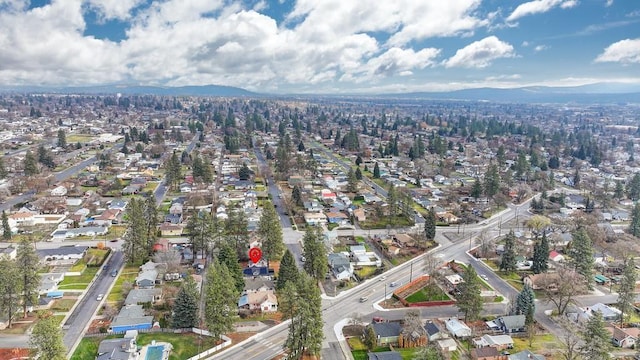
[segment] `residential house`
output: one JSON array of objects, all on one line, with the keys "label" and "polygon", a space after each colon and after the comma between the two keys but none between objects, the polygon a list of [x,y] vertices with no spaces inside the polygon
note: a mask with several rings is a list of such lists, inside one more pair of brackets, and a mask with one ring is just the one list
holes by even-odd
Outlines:
[{"label": "residential house", "polygon": [[128,204],[128,202],[122,199],[115,199],[110,201],[108,208],[111,209],[116,209],[122,211],[124,211],[126,208]]},{"label": "residential house", "polygon": [[176,215],[174,214],[182,215],[183,213],[183,204],[181,203],[173,202],[170,207],[169,210],[169,214]]},{"label": "residential house", "polygon": [[357,208],[352,211],[354,217],[358,222],[362,222],[366,221],[366,216],[365,212],[363,208]]},{"label": "residential house", "polygon": [[496,348],[490,347],[485,347],[481,348],[476,348],[471,350],[471,360],[507,360],[507,356],[500,353]]},{"label": "residential house", "polygon": [[165,221],[166,223],[175,224],[173,225],[182,223],[183,219],[182,214],[168,214],[166,215],[165,216]]},{"label": "residential house", "polygon": [[502,316],[497,319],[497,323],[502,331],[506,333],[512,333],[521,332],[525,331],[525,319],[526,319],[525,315],[512,315],[508,316]]},{"label": "residential house", "polygon": [[470,328],[463,322],[455,318],[451,318],[445,321],[446,329],[455,337],[459,338],[470,337],[472,333]]},{"label": "residential house", "polygon": [[64,280],[64,273],[41,273],[40,276],[40,281],[38,287],[38,293],[42,295],[57,291],[58,287],[58,284]]},{"label": "residential house", "polygon": [[551,250],[549,254],[549,260],[556,262],[561,262],[565,260],[565,257],[561,254],[555,250]]},{"label": "residential house", "polygon": [[183,232],[183,226],[176,224],[168,223],[164,223],[159,226],[160,233],[161,231],[161,236],[181,236]]},{"label": "residential house", "polygon": [[37,249],[36,252],[41,260],[45,261],[60,260],[77,260],[83,258],[88,248],[87,246],[59,246],[61,247],[50,249]]},{"label": "residential house", "polygon": [[65,196],[67,193],[67,188],[64,186],[60,185],[50,191],[51,196]]},{"label": "residential house", "polygon": [[328,255],[328,264],[330,268],[332,273],[337,280],[341,281],[350,279],[353,275],[353,268],[348,256],[342,253],[332,253]]},{"label": "residential house", "polygon": [[368,326],[372,326],[377,337],[377,342],[378,346],[384,346],[395,345],[398,343],[398,339],[401,332],[401,326],[399,322],[385,322],[381,323],[372,323]]},{"label": "residential house", "polygon": [[457,350],[457,343],[454,339],[450,338],[446,338],[446,339],[437,340],[437,347],[443,352],[453,352]]},{"label": "residential house", "polygon": [[97,353],[96,360],[138,360],[140,353],[137,346],[135,337],[131,337],[127,338],[125,335],[125,338],[109,339],[102,340],[99,345]]},{"label": "residential house", "polygon": [[617,309],[601,303],[597,303],[592,306],[581,309],[579,309],[578,317],[578,321],[583,322],[588,320],[596,311],[600,312],[602,316],[604,321],[614,321],[619,320],[621,315],[621,311]]},{"label": "residential house", "polygon": [[11,260],[15,260],[17,255],[17,247],[14,247],[10,246],[5,248],[0,248],[0,258],[4,256]]},{"label": "residential house", "polygon": [[153,322],[153,316],[145,315],[145,313],[142,305],[136,305],[127,305],[122,307],[118,315],[115,316],[109,328],[109,332],[119,333],[123,333],[130,330],[146,330],[151,329]]},{"label": "residential house", "polygon": [[130,290],[125,300],[124,304],[127,305],[143,304],[147,303],[154,304],[161,299],[162,295],[162,290],[158,288],[143,289],[135,288]]},{"label": "residential house", "polygon": [[484,347],[494,347],[500,350],[509,349],[513,348],[514,342],[510,335],[492,335],[486,334],[479,338],[473,340],[474,345],[479,348]]},{"label": "residential house", "polygon": [[621,328],[615,325],[611,326],[606,329],[611,332],[612,337],[611,338],[614,345],[618,347],[625,348],[634,348],[637,341],[640,336],[640,328]]},{"label": "residential house", "polygon": [[424,326],[424,328],[427,334],[428,341],[430,342],[441,339],[448,338],[448,334],[442,331],[436,324],[431,321],[427,321]]},{"label": "residential house", "polygon": [[247,293],[241,296],[238,302],[238,307],[242,309],[253,310],[264,312],[276,312],[278,304],[277,298],[273,290],[262,290],[264,291],[259,291]]},{"label": "residential house", "polygon": [[326,223],[327,221],[326,215],[322,213],[313,213],[305,212],[303,216],[307,225],[317,225]]},{"label": "residential house", "polygon": [[514,354],[511,354],[507,356],[508,360],[545,360],[545,356],[536,354],[527,349],[526,349],[522,351]]},{"label": "residential house", "polygon": [[245,284],[243,292],[244,294],[265,291],[275,291],[275,285],[273,280],[267,278],[261,277],[254,278],[245,278]]},{"label": "residential house", "polygon": [[367,353],[368,359],[369,360],[402,360],[402,356],[399,352],[395,351],[385,351],[383,352],[371,352]]},{"label": "residential house", "polygon": [[327,218],[329,223],[341,225],[344,225],[349,224],[349,219],[348,215],[342,212],[328,212],[325,214]]},{"label": "residential house", "polygon": [[161,282],[160,270],[161,266],[151,261],[149,261],[141,266],[140,267],[140,271],[138,275],[135,280],[135,283],[137,287],[142,289],[147,288],[154,288],[157,283]]}]

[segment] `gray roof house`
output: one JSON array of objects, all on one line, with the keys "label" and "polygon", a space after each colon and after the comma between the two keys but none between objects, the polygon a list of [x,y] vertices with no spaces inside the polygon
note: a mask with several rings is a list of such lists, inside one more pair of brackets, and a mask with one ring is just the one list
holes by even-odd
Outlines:
[{"label": "gray roof house", "polygon": [[143,289],[141,288],[139,289],[132,289],[128,294],[125,300],[124,304],[127,305],[137,304],[152,303],[152,304],[161,299],[162,290],[158,288]]},{"label": "gray roof house", "polygon": [[501,330],[506,333],[523,332],[525,329],[525,315],[511,315],[509,316],[504,316],[497,318],[497,322]]},{"label": "gray roof house", "polygon": [[375,353],[371,352],[367,353],[368,357],[368,360],[402,360],[402,357],[400,353],[396,351],[385,351],[383,352],[377,352]]},{"label": "gray roof house", "polygon": [[341,253],[332,253],[328,255],[328,263],[331,270],[333,274],[337,280],[348,280],[353,274],[353,268],[348,256]]},{"label": "gray roof house", "polygon": [[449,334],[447,334],[440,329],[436,324],[430,321],[427,321],[424,326],[424,328],[427,334],[428,339],[430,342],[433,341],[440,339],[447,338]]},{"label": "gray roof house", "polygon": [[139,353],[137,349],[136,338],[119,338],[117,339],[109,339],[101,341],[98,348],[98,355],[95,360],[131,360],[138,359]]},{"label": "gray roof house", "polygon": [[453,335],[458,338],[463,337],[467,337],[471,336],[471,329],[463,322],[455,318],[452,318],[445,321],[445,325],[448,331]]},{"label": "gray roof house", "polygon": [[373,328],[377,337],[379,346],[386,346],[390,344],[397,344],[399,335],[401,331],[401,327],[400,323],[396,322],[385,322],[381,323],[374,323],[370,324]]},{"label": "gray roof house", "polygon": [[508,360],[545,360],[545,356],[532,353],[530,350],[527,349],[520,352],[514,354],[508,355]]}]

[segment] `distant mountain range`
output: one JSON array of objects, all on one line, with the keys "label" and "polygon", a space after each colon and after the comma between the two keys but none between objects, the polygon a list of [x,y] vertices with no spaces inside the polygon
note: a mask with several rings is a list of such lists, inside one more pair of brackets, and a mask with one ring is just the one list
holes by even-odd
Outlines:
[{"label": "distant mountain range", "polygon": [[125,95],[142,95],[146,94],[151,95],[176,96],[215,96],[236,97],[247,96],[245,97],[259,96],[260,94],[248,91],[241,88],[226,86],[215,85],[195,86],[171,87],[128,85],[104,85],[102,86],[74,87],[44,87],[22,86],[0,86],[0,91],[13,91],[35,93],[79,94],[115,94],[119,93]]},{"label": "distant mountain range", "polygon": [[387,94],[382,96],[389,98],[416,99],[439,99],[479,101],[536,103],[640,103],[640,85],[634,84],[610,83],[598,83],[571,87],[556,87],[536,86],[504,89],[494,88],[482,88],[468,89],[445,92],[421,92],[398,94]]},{"label": "distant mountain range", "polygon": [[0,91],[12,91],[36,93],[81,94],[114,94],[119,93],[124,95],[143,94],[173,96],[214,96],[237,97],[275,96],[330,97],[369,98],[376,97],[388,99],[437,100],[455,100],[530,103],[580,103],[584,104],[609,103],[640,103],[640,84],[610,83],[595,83],[581,86],[567,87],[557,87],[535,86],[505,89],[497,88],[482,88],[468,89],[445,92],[424,92],[357,95],[358,94],[342,95],[305,94],[303,95],[261,94],[235,87],[215,85],[172,87],[128,85],[111,85],[84,87],[54,87],[0,86]]}]

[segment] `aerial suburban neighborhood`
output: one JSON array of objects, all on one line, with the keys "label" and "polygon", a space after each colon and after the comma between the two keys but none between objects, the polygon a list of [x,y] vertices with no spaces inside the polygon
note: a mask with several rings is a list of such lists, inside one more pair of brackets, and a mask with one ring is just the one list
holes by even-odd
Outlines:
[{"label": "aerial suburban neighborhood", "polygon": [[637,108],[625,105],[553,105],[404,99],[242,98],[113,94],[79,95],[7,93],[0,96],[2,242],[0,246],[0,359],[22,358],[37,349],[54,347],[72,359],[243,359],[321,358],[326,359],[571,359],[636,358],[635,345],[640,336],[636,260],[640,250],[640,165]]}]

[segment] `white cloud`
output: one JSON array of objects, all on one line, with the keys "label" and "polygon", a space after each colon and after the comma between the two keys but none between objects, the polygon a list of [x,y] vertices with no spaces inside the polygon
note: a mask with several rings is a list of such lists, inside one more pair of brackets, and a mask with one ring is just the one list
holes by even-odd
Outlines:
[{"label": "white cloud", "polygon": [[544,45],[537,45],[536,47],[535,45],[534,51],[537,52],[538,52],[548,49],[548,46]]},{"label": "white cloud", "polygon": [[597,62],[605,62],[634,63],[640,63],[640,38],[636,39],[625,39],[612,44],[605,48],[603,53],[598,56],[595,60]]},{"label": "white cloud", "polygon": [[485,81],[491,82],[498,81],[513,81],[521,79],[523,77],[519,74],[512,74],[510,75],[504,75],[490,76],[485,78]]},{"label": "white cloud", "polygon": [[433,66],[437,64],[436,59],[440,53],[440,49],[430,48],[423,49],[417,52],[412,49],[403,49],[395,47],[390,49],[378,56],[370,58],[364,65],[354,69],[343,76],[341,80],[349,80],[357,82],[361,82],[369,80],[397,75],[404,76],[412,75],[413,70],[422,69]]},{"label": "white cloud", "polygon": [[146,0],[88,0],[89,6],[95,10],[103,20],[117,19],[122,20],[130,19],[130,11],[145,1]]},{"label": "white cloud", "polygon": [[606,4],[605,5],[606,7],[610,7],[612,4],[613,6],[614,0],[606,0]]},{"label": "white cloud", "polygon": [[456,54],[444,62],[445,67],[449,68],[454,67],[477,68],[483,68],[489,66],[493,60],[501,58],[507,58],[514,57],[515,55],[513,46],[500,40],[495,36],[490,36],[472,43],[461,49],[457,50]]},{"label": "white cloud", "polygon": [[516,9],[505,19],[509,22],[512,22],[518,19],[526,16],[531,15],[548,12],[555,7],[559,6],[564,9],[573,7],[578,4],[578,0],[534,0],[527,2],[523,3],[516,7]]},{"label": "white cloud", "polygon": [[527,41],[523,41],[522,44],[523,47],[527,47],[531,44]]}]

